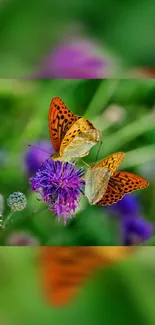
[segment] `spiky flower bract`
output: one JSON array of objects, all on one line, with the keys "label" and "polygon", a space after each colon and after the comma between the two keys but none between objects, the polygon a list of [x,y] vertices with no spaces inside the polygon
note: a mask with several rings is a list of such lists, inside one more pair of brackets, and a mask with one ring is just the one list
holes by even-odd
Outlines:
[{"label": "spiky flower bract", "polygon": [[80,198],[80,194],[83,193],[82,188],[84,185],[84,181],[82,177],[84,173],[83,169],[77,169],[75,165],[65,162],[55,161],[51,159],[50,161],[46,161],[42,166],[37,172],[35,176],[30,179],[30,182],[32,190],[41,195],[43,201],[47,204],[48,208],[54,212],[58,217],[58,222],[63,217],[65,225],[67,221],[67,217],[72,218],[75,211],[78,206]]},{"label": "spiky flower bract", "polygon": [[16,211],[23,211],[21,210],[25,209],[27,202],[27,200],[24,194],[20,192],[15,192],[9,196],[7,200],[7,203],[11,210],[15,212]]}]

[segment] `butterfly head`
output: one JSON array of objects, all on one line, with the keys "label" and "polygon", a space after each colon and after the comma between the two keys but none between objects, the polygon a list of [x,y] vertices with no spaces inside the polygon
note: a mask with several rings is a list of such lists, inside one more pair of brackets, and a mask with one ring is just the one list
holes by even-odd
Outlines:
[{"label": "butterfly head", "polygon": [[59,154],[60,153],[56,152],[55,153],[51,155],[51,157],[53,160],[57,160],[62,161],[62,159]]}]

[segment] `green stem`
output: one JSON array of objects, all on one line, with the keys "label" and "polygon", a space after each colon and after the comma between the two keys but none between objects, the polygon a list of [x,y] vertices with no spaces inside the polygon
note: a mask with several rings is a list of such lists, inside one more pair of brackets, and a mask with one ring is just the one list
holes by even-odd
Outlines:
[{"label": "green stem", "polygon": [[[136,139],[139,136],[149,131],[154,130],[155,124],[155,117],[152,113],[147,114],[136,120],[110,135],[104,138],[104,156],[121,148],[127,144],[129,142]],[[101,152],[101,157],[103,156],[103,152]],[[124,151],[126,151],[125,149],[124,147]]]},{"label": "green stem", "polygon": [[11,211],[7,217],[6,216],[5,220],[3,224],[3,228],[5,228],[5,227],[12,217],[14,213],[14,211]]},{"label": "green stem", "polygon": [[141,148],[137,148],[126,153],[126,158],[122,164],[121,167],[126,168],[138,166],[144,163],[146,163],[154,160],[155,158],[155,145],[153,144],[154,145],[149,145]]},{"label": "green stem", "polygon": [[115,79],[117,80],[106,80],[102,80],[97,90],[85,112],[84,117],[90,119],[95,116],[99,114],[97,113],[103,112],[103,111],[105,107],[108,103],[110,99],[113,95],[118,87],[119,81],[119,80]]}]

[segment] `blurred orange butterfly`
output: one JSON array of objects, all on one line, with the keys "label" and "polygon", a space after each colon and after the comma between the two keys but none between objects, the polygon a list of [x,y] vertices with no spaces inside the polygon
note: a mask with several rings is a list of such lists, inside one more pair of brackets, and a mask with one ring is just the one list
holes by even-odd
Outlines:
[{"label": "blurred orange butterfly", "polygon": [[41,286],[44,298],[49,304],[54,305],[58,307],[65,305],[73,299],[87,279],[99,268],[103,266],[109,265],[117,262],[124,258],[136,249],[132,247],[99,247],[92,246],[86,247],[82,246],[70,247],[59,247],[42,247],[39,249],[40,255],[40,265],[41,269],[39,274],[39,278],[41,281]]},{"label": "blurred orange butterfly", "polygon": [[48,116],[50,136],[53,146],[56,152],[52,157],[54,159],[65,160],[69,161],[71,159],[81,157],[88,155],[89,151],[93,146],[99,142],[103,134],[93,126],[93,124],[84,118],[73,114],[65,105],[59,97],[56,97],[52,99],[49,110],[49,118]]},{"label": "blurred orange butterfly", "polygon": [[116,171],[117,168],[121,163],[125,156],[125,153],[119,152],[111,155],[96,164],[91,166],[87,171],[85,177],[85,194],[88,200],[91,205],[96,205],[100,206],[111,205],[117,202],[123,198],[127,194],[133,191],[145,188],[149,185],[149,182],[143,178],[137,175],[127,172]]}]

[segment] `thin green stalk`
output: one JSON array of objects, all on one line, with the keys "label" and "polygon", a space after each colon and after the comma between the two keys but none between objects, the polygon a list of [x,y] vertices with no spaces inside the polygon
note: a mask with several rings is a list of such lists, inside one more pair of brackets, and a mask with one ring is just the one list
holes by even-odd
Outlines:
[{"label": "thin green stalk", "polygon": [[101,153],[101,159],[104,151],[104,156],[121,148],[124,146],[124,151],[126,151],[125,146],[128,142],[134,140],[139,136],[151,130],[155,129],[155,116],[151,113],[145,115],[133,122],[120,129],[120,130],[110,135],[105,138],[103,138],[104,148],[102,152]]},{"label": "thin green stalk", "polygon": [[3,224],[3,228],[5,228],[8,223],[11,219],[14,213],[14,211],[11,211],[7,217],[5,219]]},{"label": "thin green stalk", "polygon": [[84,115],[85,118],[89,118],[90,119],[95,116],[96,116],[101,112],[103,111],[109,100],[113,95],[118,87],[119,81],[119,80],[115,79],[117,80],[106,80],[102,80],[100,84],[87,109]]},{"label": "thin green stalk", "polygon": [[144,163],[146,163],[152,160],[155,160],[155,145],[149,145],[144,147],[135,149],[130,151],[126,153],[126,157],[122,164],[121,163],[121,167],[126,168],[138,166]]}]

